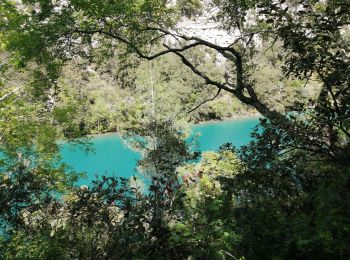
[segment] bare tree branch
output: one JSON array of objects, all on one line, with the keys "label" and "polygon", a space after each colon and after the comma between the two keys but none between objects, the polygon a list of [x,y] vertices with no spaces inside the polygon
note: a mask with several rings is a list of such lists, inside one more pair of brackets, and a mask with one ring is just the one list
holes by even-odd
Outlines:
[{"label": "bare tree branch", "polygon": [[20,87],[18,87],[6,94],[5,94],[1,97],[0,98],[0,102],[4,100],[21,89],[24,87],[22,86]]},{"label": "bare tree branch", "polygon": [[188,111],[187,110],[187,114],[189,114],[193,112],[206,103],[212,101],[219,96],[220,93],[222,89],[220,88],[218,88],[218,90],[216,94],[211,98],[209,98],[203,101],[197,105],[193,108]]},{"label": "bare tree branch", "polygon": [[[89,31],[85,30],[75,29],[74,32],[84,34],[100,34],[105,35],[120,41],[130,47],[141,58],[152,60],[164,55],[171,53],[175,54],[181,59],[182,63],[191,69],[193,73],[202,78],[207,85],[212,85],[235,95],[240,101],[255,108],[263,115],[274,120],[285,121],[286,119],[283,115],[276,111],[271,110],[257,98],[253,87],[249,84],[244,84],[243,79],[243,66],[241,54],[231,45],[227,47],[220,46],[194,36],[189,37],[184,35],[173,33],[161,28],[156,28],[148,27],[144,30],[152,30],[161,32],[165,35],[169,35],[177,39],[182,39],[190,43],[178,48],[171,47],[163,43],[163,46],[167,49],[152,55],[147,55],[140,50],[131,40],[115,32],[111,28],[107,31],[102,29]],[[226,58],[234,62],[235,63],[236,85],[234,88],[224,83],[219,82],[212,79],[195,67],[185,56],[183,52],[197,46],[204,46],[215,50]],[[249,95],[249,96],[244,95],[246,90]]]}]

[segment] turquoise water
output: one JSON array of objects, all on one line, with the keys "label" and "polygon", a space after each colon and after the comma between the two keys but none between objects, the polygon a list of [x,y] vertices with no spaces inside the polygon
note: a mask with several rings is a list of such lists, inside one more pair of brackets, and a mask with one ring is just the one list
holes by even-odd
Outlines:
[{"label": "turquoise water", "polygon": [[[62,161],[71,166],[75,171],[87,173],[87,178],[79,181],[77,185],[88,184],[98,175],[129,177],[134,174],[137,161],[142,156],[124,145],[120,137],[116,134],[107,134],[94,137],[91,142],[95,150],[95,153],[87,153],[82,150],[74,149],[74,145],[64,144],[61,149]],[[221,145],[229,142],[238,147],[248,143],[251,139],[250,134],[252,130],[258,122],[258,118],[244,118],[196,125],[192,127],[193,134],[199,134],[198,141],[200,151],[218,150]]]},{"label": "turquoise water", "polygon": [[243,118],[241,119],[237,119],[229,120],[218,122],[201,124],[193,126],[192,129],[194,133],[199,133],[200,135],[198,139],[200,151],[213,151],[217,150],[222,144],[227,143],[232,143],[234,146],[239,147],[249,143],[251,139],[250,134],[252,130],[259,122],[258,118]]},{"label": "turquoise water", "polygon": [[74,170],[78,172],[86,172],[87,178],[83,179],[78,182],[78,185],[89,184],[97,175],[129,177],[135,173],[134,170],[137,160],[141,158],[140,154],[130,149],[124,145],[121,138],[116,134],[108,134],[102,135],[96,137],[91,140],[94,150],[91,154],[79,149],[74,149],[75,145],[67,144],[63,145],[61,151],[62,161],[70,166]]}]

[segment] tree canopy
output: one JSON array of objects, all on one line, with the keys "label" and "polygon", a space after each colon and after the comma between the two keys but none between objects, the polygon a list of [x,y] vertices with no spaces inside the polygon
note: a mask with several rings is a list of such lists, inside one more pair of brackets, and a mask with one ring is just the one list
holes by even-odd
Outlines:
[{"label": "tree canopy", "polygon": [[[222,0],[200,1],[132,0],[92,1],[88,0],[24,0],[20,1],[4,0],[0,3],[0,41],[3,58],[0,69],[1,160],[0,165],[0,222],[6,233],[0,244],[0,259],[112,259],[117,258],[166,259],[227,259],[231,258],[264,259],[299,259],[312,258],[345,259],[350,257],[349,245],[350,115],[350,43],[350,3],[346,0],[305,1],[283,0]],[[184,140],[184,131],[173,126],[168,117],[155,116],[154,96],[127,116],[124,108],[132,103],[122,104],[118,114],[111,118],[99,91],[86,99],[79,88],[70,87],[82,83],[68,75],[71,68],[82,64],[105,68],[115,59],[125,68],[136,57],[153,63],[161,60],[156,78],[161,84],[162,102],[171,91],[163,86],[175,80],[176,90],[183,102],[166,104],[161,107],[165,114],[173,112],[175,105],[194,105],[194,99],[211,85],[216,91],[205,92],[205,100],[188,111],[194,111],[207,100],[213,100],[225,92],[258,111],[264,117],[253,133],[251,143],[237,150],[227,143],[218,151],[203,154],[199,159]],[[127,121],[125,128],[144,154],[138,165],[144,174],[146,191],[141,191],[140,179],[101,177],[88,186],[74,187],[75,174],[69,174],[66,166],[59,163],[57,139],[61,138],[74,139],[87,133],[86,124],[100,132],[113,120]],[[214,20],[219,28],[232,37],[228,44],[219,44],[201,36],[194,36],[180,27],[185,20],[204,18]],[[288,83],[303,87],[313,85],[317,94],[301,100],[295,87],[287,90],[297,92],[291,101],[277,104],[283,97],[277,84]],[[147,73],[144,63],[138,63],[138,79],[121,79],[122,88],[130,84],[134,99],[145,90],[132,84],[138,80],[142,83]],[[182,80],[164,70],[179,67]],[[189,93],[180,91],[188,80],[191,87]],[[177,59],[177,64],[162,59],[168,56]],[[152,96],[157,85],[154,81],[150,83]],[[152,115],[142,122],[146,110]],[[101,83],[102,72],[95,80]],[[121,89],[116,96],[125,94]],[[195,78],[187,76],[189,70]],[[88,110],[89,118],[83,115]]]},{"label": "tree canopy", "polygon": [[[2,4],[3,14],[2,27],[7,49],[17,52],[18,63],[24,63],[33,60],[46,65],[48,77],[56,77],[55,72],[64,61],[78,55],[88,58],[95,57],[105,58],[120,44],[124,44],[128,50],[135,52],[142,58],[153,59],[168,53],[174,53],[196,74],[209,84],[232,93],[241,101],[254,107],[265,116],[275,115],[256,95],[251,77],[253,64],[251,60],[259,41],[271,40],[273,45],[278,40],[282,42],[285,68],[285,73],[306,80],[313,75],[325,85],[322,92],[327,94],[332,87],[333,96],[338,97],[344,87],[342,83],[347,80],[342,72],[348,65],[346,32],[349,18],[347,1],[309,1],[301,3],[293,1],[211,1],[208,5],[215,9],[214,18],[218,19],[222,27],[229,32],[239,28],[239,34],[234,41],[226,46],[222,46],[209,42],[204,39],[177,32],[176,23],[179,19],[178,8],[167,1],[113,1],[94,3],[87,1],[24,1],[20,4],[6,1]],[[201,72],[189,58],[186,50],[202,46],[214,50],[233,63],[227,81],[218,81]],[[155,50],[150,47],[161,40],[163,50]],[[248,14],[254,15],[253,21],[249,21]],[[334,73],[342,74],[337,77]]]}]

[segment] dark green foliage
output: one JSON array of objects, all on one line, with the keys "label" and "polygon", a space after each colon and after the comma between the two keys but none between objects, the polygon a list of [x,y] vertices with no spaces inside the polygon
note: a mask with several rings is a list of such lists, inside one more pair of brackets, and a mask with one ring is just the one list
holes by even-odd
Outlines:
[{"label": "dark green foliage", "polygon": [[[199,16],[203,1],[178,2],[178,9],[161,0],[145,0],[101,1],[71,0],[65,6],[53,1],[23,1],[22,6],[7,0],[1,2],[0,38],[1,48],[9,52],[10,59],[1,66],[0,91],[1,133],[0,146],[4,154],[0,176],[0,221],[9,227],[1,241],[0,254],[3,259],[207,259],[224,259],[244,257],[248,259],[350,259],[350,191],[350,159],[349,31],[350,17],[348,0],[317,1],[238,1],[216,0],[210,3],[219,10],[213,16],[228,32],[239,31],[240,35],[230,46],[220,46],[202,39],[174,33],[174,26],[180,15]],[[130,180],[103,177],[88,187],[72,188],[72,179],[67,176],[65,167],[57,164],[57,137],[75,138],[90,132],[101,132],[126,128],[145,157],[138,163],[144,176],[145,190],[141,191],[140,179],[134,178]],[[224,90],[265,116],[251,143],[237,151],[237,158],[231,146],[224,147],[217,153],[204,153],[200,162],[190,161],[197,158],[183,139],[183,135],[168,122],[181,110],[187,110],[216,94],[203,85],[212,85],[219,89],[217,100],[205,106],[203,110],[182,119],[196,121],[229,116],[243,107],[219,91]],[[34,72],[26,76],[24,88],[14,88],[6,72],[12,66]],[[116,53],[129,61],[127,70],[119,69],[124,64],[112,64]],[[120,88],[104,92],[97,88],[111,86],[119,72],[123,71],[117,80]],[[76,61],[87,69],[79,74],[68,70]],[[130,57],[131,52],[152,63],[143,63]],[[181,62],[166,59],[162,56],[171,53]],[[159,40],[168,37],[175,39],[178,45]],[[218,54],[226,58],[226,63],[217,62]],[[233,102],[229,109],[224,100]]]},{"label": "dark green foliage", "polygon": [[326,258],[349,258],[349,212],[347,202],[350,194],[346,188],[349,184],[349,178],[350,168],[348,160],[344,161],[343,156],[349,158],[348,148],[342,146],[342,156],[332,157],[329,150],[320,144],[314,139],[305,140],[309,130],[313,132],[315,130],[306,126],[302,127],[303,138],[287,133],[283,126],[277,126],[264,122],[264,132],[256,136],[256,140],[250,146],[243,148],[241,158],[247,164],[247,169],[244,173],[237,176],[234,185],[234,189],[240,196],[241,207],[236,211],[235,217],[240,226],[242,241],[240,245],[242,254],[249,258],[260,258],[264,256],[267,260],[274,257],[283,258],[311,258],[315,257]]},{"label": "dark green foliage", "polygon": [[[131,180],[111,177],[103,177],[99,180],[93,181],[90,187],[80,187],[66,194],[61,202],[49,203],[42,208],[38,208],[26,213],[26,218],[31,222],[27,223],[26,229],[12,235],[4,244],[3,251],[8,258],[13,252],[17,257],[46,259],[55,249],[59,253],[56,257],[64,259],[80,258],[87,259],[127,259],[134,257],[150,259],[159,258],[180,258],[188,256],[176,250],[176,246],[172,243],[170,223],[181,220],[181,200],[183,192],[175,169],[186,161],[195,158],[195,154],[188,151],[186,142],[179,138],[179,134],[167,123],[158,124],[154,122],[141,131],[145,138],[149,138],[147,143],[138,140],[139,147],[148,144],[144,148],[145,155],[140,165],[148,179],[147,191],[141,191],[134,176]],[[20,250],[15,253],[11,250],[22,247],[26,249],[33,248],[30,252]],[[47,244],[47,240],[52,242],[52,246]],[[27,236],[27,240],[22,236]]]},{"label": "dark green foliage", "polygon": [[199,0],[194,0],[188,1],[184,0],[180,0],[176,2],[177,6],[179,9],[181,14],[186,17],[191,17],[200,14],[202,10],[202,5]]}]

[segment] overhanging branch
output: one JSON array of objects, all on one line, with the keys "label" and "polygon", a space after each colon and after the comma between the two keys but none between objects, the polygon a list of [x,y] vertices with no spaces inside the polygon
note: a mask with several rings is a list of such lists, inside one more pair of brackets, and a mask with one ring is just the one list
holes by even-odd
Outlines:
[{"label": "overhanging branch", "polygon": [[193,112],[206,103],[214,100],[218,97],[222,89],[220,88],[219,88],[216,94],[216,95],[211,98],[205,100],[200,103],[193,108],[188,111],[187,110],[187,114],[188,114]]}]

